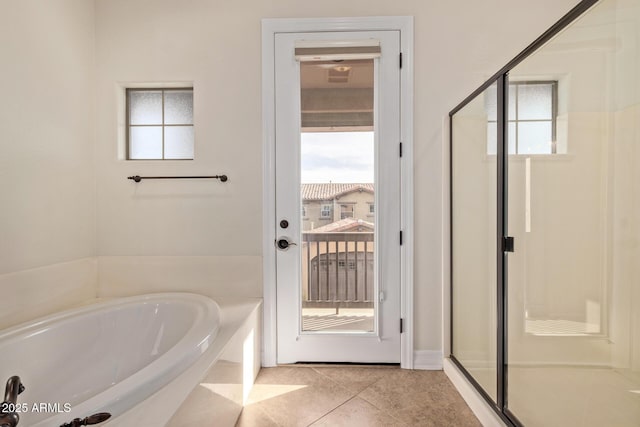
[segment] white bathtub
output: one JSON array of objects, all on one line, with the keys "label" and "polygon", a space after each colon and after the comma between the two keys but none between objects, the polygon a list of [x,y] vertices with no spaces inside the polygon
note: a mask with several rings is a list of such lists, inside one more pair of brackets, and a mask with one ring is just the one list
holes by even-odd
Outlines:
[{"label": "white bathtub", "polygon": [[[4,389],[4,381],[12,375],[19,375],[26,389],[18,398],[21,409],[19,427],[56,427],[77,417],[82,418],[98,412],[108,412],[113,415],[108,425],[129,425],[127,414],[137,412],[131,408],[138,408],[137,425],[144,426],[145,422],[140,423],[140,405],[169,384],[182,383],[177,379],[193,366],[199,364],[204,372],[190,373],[198,381],[218,356],[212,352],[216,346],[212,345],[220,326],[221,314],[219,306],[209,298],[193,294],[166,293],[114,299],[63,312],[5,330],[0,332],[0,380]],[[191,390],[178,390],[162,402],[162,419],[167,421]],[[160,425],[149,416],[149,425]],[[143,408],[149,415],[155,408]]]}]

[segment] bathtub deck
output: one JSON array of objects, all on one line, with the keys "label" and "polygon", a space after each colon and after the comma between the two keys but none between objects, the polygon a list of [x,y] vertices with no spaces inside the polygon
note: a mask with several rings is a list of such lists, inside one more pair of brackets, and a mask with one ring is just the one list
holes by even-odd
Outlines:
[{"label": "bathtub deck", "polygon": [[207,374],[191,392],[177,411],[170,419],[165,427],[199,427],[213,425],[218,427],[233,426],[238,418],[260,368],[262,303],[262,299],[214,298],[221,308],[222,322],[216,340],[217,345],[221,348],[221,355],[214,364],[208,368]]}]

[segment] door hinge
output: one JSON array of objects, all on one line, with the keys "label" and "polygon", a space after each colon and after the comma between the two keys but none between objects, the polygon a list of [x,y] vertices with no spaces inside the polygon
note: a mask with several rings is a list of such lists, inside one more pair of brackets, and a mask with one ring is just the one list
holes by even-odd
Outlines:
[{"label": "door hinge", "polygon": [[400,333],[403,333],[404,332],[403,325],[403,318],[400,318]]},{"label": "door hinge", "polygon": [[401,51],[399,54],[399,68],[402,68],[403,62],[403,55]]},{"label": "door hinge", "polygon": [[504,236],[503,243],[503,252],[514,252],[515,246],[515,244],[514,237],[508,236]]},{"label": "door hinge", "polygon": [[403,232],[404,231],[400,230],[399,237],[399,242],[401,246],[403,243]]},{"label": "door hinge", "polygon": [[401,141],[399,144],[399,157],[402,157],[403,155],[403,145]]}]

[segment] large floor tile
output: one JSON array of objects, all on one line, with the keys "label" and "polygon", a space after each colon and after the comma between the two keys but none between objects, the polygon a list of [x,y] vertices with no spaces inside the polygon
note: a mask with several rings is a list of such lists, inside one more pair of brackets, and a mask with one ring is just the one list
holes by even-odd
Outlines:
[{"label": "large floor tile", "polygon": [[377,426],[400,427],[409,427],[408,425],[396,419],[362,399],[355,397],[328,414],[312,425],[314,427],[368,427]]},{"label": "large floor tile", "polygon": [[442,371],[410,371],[404,370],[385,376],[371,386],[362,391],[359,396],[381,410],[385,411],[395,418],[411,426],[480,426],[480,424],[464,401]]},{"label": "large floor tile", "polygon": [[310,368],[286,367],[262,369],[254,387],[249,397],[249,403],[247,407],[252,409],[257,408],[277,424],[283,426],[308,426],[336,408],[351,398],[354,394],[333,381]]},{"label": "large floor tile", "polygon": [[342,426],[357,427],[396,426],[479,427],[480,424],[442,371],[412,371],[386,366],[339,366],[310,364],[261,369],[237,426],[241,427],[304,426]]},{"label": "large floor tile", "polygon": [[386,376],[395,373],[392,371],[401,371],[396,367],[343,367],[313,367],[316,372],[327,377],[346,388],[355,394],[359,393],[379,380]]},{"label": "large floor tile", "polygon": [[449,403],[443,402],[431,403],[425,402],[421,404],[417,404],[395,411],[390,411],[390,415],[411,426],[438,427],[481,427],[480,423],[463,401],[461,405],[460,403]]},{"label": "large floor tile", "polygon": [[238,420],[237,419],[236,427],[279,427],[279,424],[269,417],[267,413],[261,409],[254,405],[249,405],[244,407],[242,412]]},{"label": "large floor tile", "polygon": [[436,400],[453,387],[448,381],[442,372],[438,371],[419,371],[397,370],[389,373],[361,392],[359,396],[381,409],[388,410],[398,410],[410,407],[425,401]]}]

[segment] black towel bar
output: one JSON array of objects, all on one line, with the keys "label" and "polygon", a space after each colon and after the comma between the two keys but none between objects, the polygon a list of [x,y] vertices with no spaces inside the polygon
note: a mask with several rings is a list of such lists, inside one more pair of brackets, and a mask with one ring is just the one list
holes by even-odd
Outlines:
[{"label": "black towel bar", "polygon": [[200,176],[153,176],[145,177],[137,175],[127,177],[127,179],[133,180],[137,183],[144,179],[218,179],[222,182],[226,182],[228,179],[227,175]]}]

